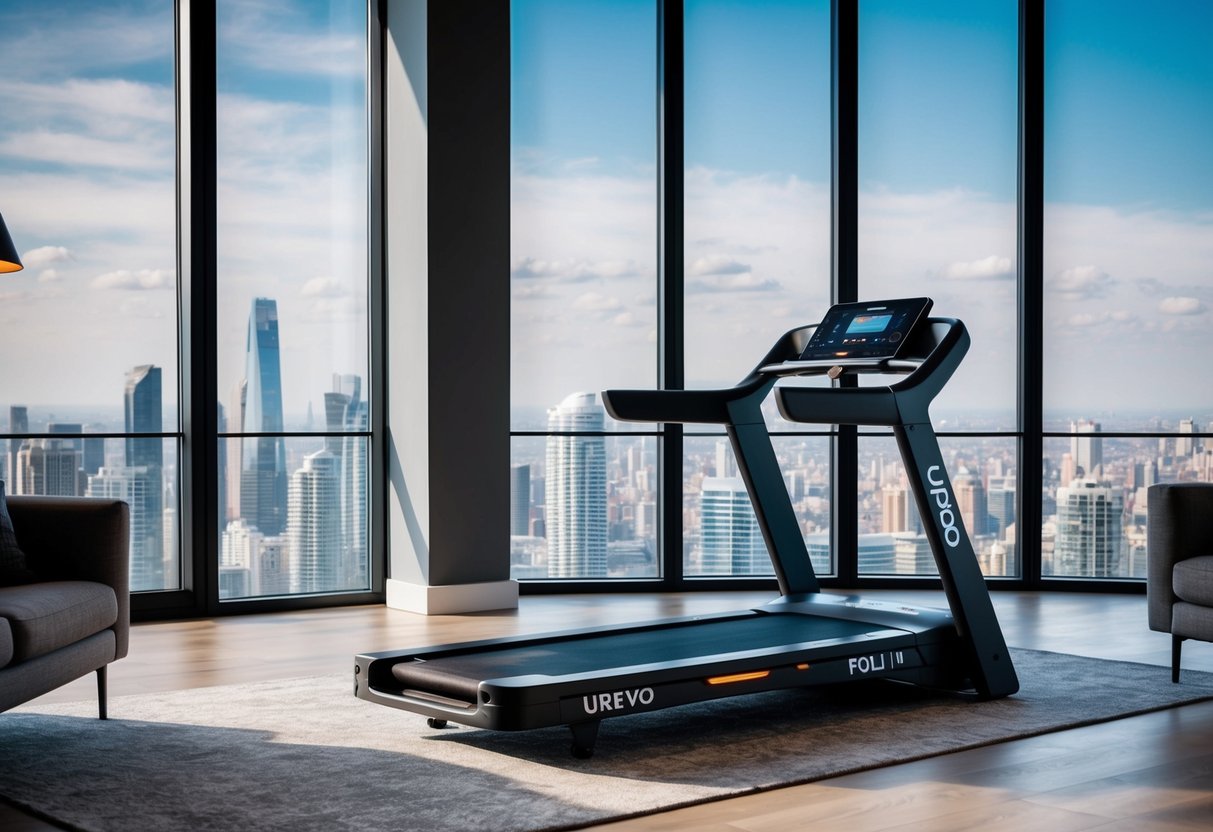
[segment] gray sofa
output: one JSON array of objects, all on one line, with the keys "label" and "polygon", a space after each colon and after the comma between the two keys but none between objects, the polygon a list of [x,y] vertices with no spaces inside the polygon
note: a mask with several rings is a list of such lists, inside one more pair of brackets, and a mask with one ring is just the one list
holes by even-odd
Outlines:
[{"label": "gray sofa", "polygon": [[1213,642],[1213,484],[1207,483],[1155,484],[1148,489],[1147,564],[1147,596],[1149,629],[1172,634],[1172,682],[1179,682],[1181,646],[1185,638]]},{"label": "gray sofa", "polygon": [[97,672],[100,718],[106,718],[106,667],[127,654],[129,633],[129,511],[126,503],[116,500],[54,497],[9,497],[7,503],[17,540],[37,578],[33,583],[0,587],[0,713],[91,672]]}]

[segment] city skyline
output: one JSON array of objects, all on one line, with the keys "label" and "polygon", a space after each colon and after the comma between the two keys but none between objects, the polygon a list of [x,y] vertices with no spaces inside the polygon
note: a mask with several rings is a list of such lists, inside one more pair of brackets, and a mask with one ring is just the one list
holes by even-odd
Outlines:
[{"label": "city skyline", "polygon": [[[359,434],[369,430],[369,409],[360,375],[334,373],[323,399],[324,432],[312,438],[269,436],[219,438],[220,597],[224,599],[356,590],[369,588],[368,507],[368,440]],[[25,404],[8,408],[9,433],[47,433],[44,438],[5,439],[3,475],[15,484],[8,493],[100,497],[125,500],[130,507],[130,565],[132,591],[175,589],[179,586],[176,438],[142,435],[163,433],[163,369],[144,363],[127,371],[113,419],[120,420],[121,430],[104,422],[70,422]],[[279,324],[275,299],[255,298],[249,310],[243,380],[235,387],[229,411],[219,404],[221,430],[232,432],[283,432]],[[91,437],[92,433],[120,435]]]},{"label": "city skyline", "polygon": [[[1144,579],[1147,487],[1158,482],[1192,481],[1213,482],[1213,438],[1198,419],[1180,419],[1180,432],[1167,436],[1107,436],[1102,424],[1090,419],[1074,419],[1065,438],[1046,438],[1041,523],[1042,573],[1049,577]],[[512,455],[511,477],[529,482],[528,535],[511,534],[511,565],[516,579],[601,577],[601,572],[569,574],[567,564],[556,568],[544,539],[548,520],[569,511],[546,501],[569,488],[566,482],[552,489],[546,479],[570,468],[562,462],[574,448],[606,452],[594,473],[579,484],[604,500],[580,507],[579,524],[590,525],[592,510],[606,529],[606,575],[617,578],[658,577],[655,453],[643,450],[651,438],[618,433],[591,437],[552,436],[543,446],[518,438]],[[682,484],[683,571],[688,577],[771,574],[771,566],[726,439],[689,433],[686,439]],[[1019,574],[1019,529],[1016,516],[1017,449],[1013,437],[941,436],[941,447],[952,480],[958,511],[984,575],[1013,577]],[[892,437],[863,434],[860,449],[857,506],[859,513],[859,575],[934,575],[937,571]],[[834,572],[829,529],[831,515],[828,447],[824,438],[773,435],[773,443],[815,569],[823,575]],[[549,411],[554,422],[593,431],[603,409],[590,394],[572,395]]]}]

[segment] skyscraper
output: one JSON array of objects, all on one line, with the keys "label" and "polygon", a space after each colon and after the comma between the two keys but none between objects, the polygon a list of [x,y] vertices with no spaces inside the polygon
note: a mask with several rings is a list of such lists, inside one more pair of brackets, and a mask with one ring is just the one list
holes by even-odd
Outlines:
[{"label": "skyscraper", "polygon": [[82,465],[83,453],[78,440],[51,438],[23,440],[17,455],[14,495],[79,496],[83,493],[79,476]]},{"label": "skyscraper", "polygon": [[909,530],[907,493],[906,489],[898,485],[885,485],[881,492],[882,510],[881,516],[882,520],[881,529],[882,533],[892,533],[905,531]]},{"label": "skyscraper", "polygon": [[1076,476],[1097,480],[1102,477],[1102,440],[1097,436],[1089,435],[1101,433],[1101,423],[1083,419],[1071,423],[1071,431],[1074,435],[1071,440],[1071,454],[1076,471]]},{"label": "skyscraper", "polygon": [[981,479],[963,466],[952,483],[958,508],[964,525],[970,536],[986,535],[989,527],[985,489]]},{"label": "skyscraper", "polygon": [[[251,308],[246,346],[245,403],[242,431],[246,433],[282,433],[284,426],[279,347],[279,333],[276,300],[256,297]],[[241,516],[265,535],[277,535],[285,529],[287,509],[287,482],[285,442],[281,436],[244,437],[242,445],[240,497]]]},{"label": "skyscraper", "polygon": [[511,466],[510,475],[510,535],[515,536],[525,536],[530,534],[530,464],[525,464]]},{"label": "skyscraper", "polygon": [[1069,486],[1057,489],[1057,531],[1054,559],[1055,575],[1104,578],[1120,576],[1119,563],[1123,533],[1122,520],[1124,501],[1122,489],[1101,484],[1089,479],[1076,479]]},{"label": "skyscraper", "polygon": [[303,466],[292,475],[289,489],[287,533],[290,562],[290,587],[292,593],[307,593],[324,592],[347,588],[342,570],[339,460],[326,449],[305,456]]},{"label": "skyscraper", "polygon": [[[132,519],[131,552],[132,586],[139,589],[163,588],[164,566],[163,465],[163,439],[159,437],[146,438],[128,437],[125,441],[125,469],[108,469],[108,475],[144,479],[144,484],[129,489],[135,503],[128,499]],[[162,376],[160,367],[143,365],[134,368],[127,375],[124,394],[125,431],[130,435],[162,432]],[[135,586],[134,579],[140,575],[144,585]]]},{"label": "skyscraper", "polygon": [[259,569],[263,536],[259,531],[251,527],[241,518],[228,523],[221,536],[220,559],[219,563],[220,575],[219,595],[221,599],[245,597],[261,594]]},{"label": "skyscraper", "polygon": [[[133,591],[164,589],[163,528],[163,513],[149,514],[147,505],[161,500],[159,478],[153,479],[146,466],[101,467],[97,474],[89,477],[85,496],[124,500],[130,507],[130,586]],[[150,492],[156,492],[154,499]]]},{"label": "skyscraper", "polygon": [[[548,573],[550,577],[569,578],[606,577],[607,523],[606,467],[605,443],[603,435],[585,436],[554,435],[548,437],[546,452],[546,534],[548,545]],[[548,412],[548,428],[552,433],[601,432],[604,426],[604,412],[594,393],[573,393]]]},{"label": "skyscraper", "polygon": [[[226,501],[220,504],[222,509],[221,526],[226,522],[241,518],[241,483],[243,476],[243,450],[244,440],[238,437],[230,437],[224,440],[226,463],[224,470]],[[247,380],[243,378],[233,386],[226,414],[227,432],[238,433],[245,431],[245,415],[247,400]]]},{"label": "skyscraper", "polygon": [[990,531],[1005,536],[1006,531],[1015,521],[1015,499],[1016,479],[1014,475],[991,477],[987,497],[988,513],[992,523],[996,524],[996,528],[991,528]]},{"label": "skyscraper", "polygon": [[1179,420],[1179,432],[1180,436],[1176,438],[1175,447],[1175,456],[1181,459],[1186,459],[1192,456],[1196,448],[1196,444],[1192,434],[1199,432],[1199,428],[1191,417]]},{"label": "skyscraper", "polygon": [[[340,482],[341,580],[347,588],[369,587],[367,539],[368,447],[366,437],[348,435],[327,438],[325,448],[337,458]],[[369,430],[369,403],[361,396],[362,378],[356,374],[334,374],[332,378],[333,390],[325,395],[326,430],[331,433],[364,433]]]},{"label": "skyscraper", "polygon": [[704,477],[701,487],[701,532],[702,574],[727,575],[771,574],[772,566],[745,483],[738,477]]},{"label": "skyscraper", "polygon": [[[17,459],[19,451],[29,440],[9,440],[8,460],[6,476],[6,490],[10,495],[22,493],[16,490],[17,476]],[[10,406],[9,428],[10,434],[29,433],[28,410],[26,406]]]}]

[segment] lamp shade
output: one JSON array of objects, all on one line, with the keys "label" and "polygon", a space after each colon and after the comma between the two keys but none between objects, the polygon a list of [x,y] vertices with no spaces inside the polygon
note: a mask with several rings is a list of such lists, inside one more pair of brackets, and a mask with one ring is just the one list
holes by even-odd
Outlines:
[{"label": "lamp shade", "polygon": [[20,271],[23,267],[13,242],[4,223],[2,215],[0,215],[0,273],[6,273]]}]

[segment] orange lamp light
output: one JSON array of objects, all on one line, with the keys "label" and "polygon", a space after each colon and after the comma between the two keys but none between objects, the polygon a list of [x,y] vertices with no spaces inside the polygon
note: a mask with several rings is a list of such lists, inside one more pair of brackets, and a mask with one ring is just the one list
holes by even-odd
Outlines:
[{"label": "orange lamp light", "polygon": [[23,266],[20,260],[14,244],[4,223],[2,215],[0,215],[0,273],[8,273],[22,270]]}]

